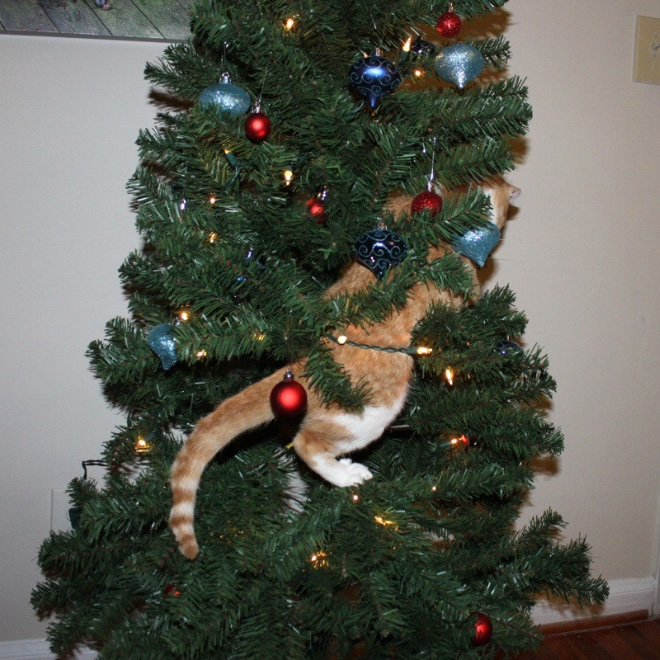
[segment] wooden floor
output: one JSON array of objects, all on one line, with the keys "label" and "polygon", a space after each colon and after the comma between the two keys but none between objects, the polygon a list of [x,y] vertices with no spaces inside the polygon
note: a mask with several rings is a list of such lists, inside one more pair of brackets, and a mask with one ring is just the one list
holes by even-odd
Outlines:
[{"label": "wooden floor", "polygon": [[536,653],[526,653],[516,658],[516,660],[660,660],[660,619],[650,620],[588,631],[563,634],[550,634],[545,636],[543,644]]},{"label": "wooden floor", "polygon": [[93,0],[0,0],[0,32],[77,36],[151,39],[173,41],[186,39],[189,35],[190,11],[193,0],[107,0],[106,9],[99,8]]}]

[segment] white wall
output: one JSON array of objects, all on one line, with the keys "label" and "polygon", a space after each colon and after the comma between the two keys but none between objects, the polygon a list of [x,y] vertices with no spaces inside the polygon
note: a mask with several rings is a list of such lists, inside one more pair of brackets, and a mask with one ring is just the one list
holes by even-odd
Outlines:
[{"label": "white wall", "polygon": [[[535,113],[524,162],[511,179],[524,190],[497,256],[493,281],[510,282],[530,320],[526,341],[546,347],[559,388],[550,418],[564,429],[568,443],[554,476],[540,476],[526,518],[552,505],[569,521],[568,537],[586,533],[594,549],[596,571],[610,579],[649,578],[655,573],[660,454],[660,368],[658,284],[660,245],[660,191],[658,185],[660,87],[631,82],[635,15],[660,15],[658,0],[511,0],[509,32],[513,52],[512,71],[527,78]],[[101,336],[107,319],[126,313],[116,270],[129,251],[139,244],[124,186],[138,162],[134,142],[139,128],[152,125],[156,109],[150,105],[142,68],[161,53],[164,44],[0,35],[0,60],[3,65],[3,87],[0,99],[0,193],[3,229],[0,258],[2,297],[0,368],[2,373],[0,491],[0,641],[43,637],[43,625],[36,621],[27,600],[39,577],[34,558],[49,530],[50,488],[65,486],[72,476],[81,474],[80,461],[96,457],[118,419],[107,407],[83,357],[88,342]]]},{"label": "white wall", "polygon": [[148,86],[142,75],[145,63],[161,55],[164,44],[42,37],[0,35],[0,58],[3,70],[0,104],[0,215],[2,222],[0,277],[2,284],[0,367],[2,377],[0,491],[0,640],[44,637],[29,604],[30,591],[40,578],[35,561],[39,546],[50,530],[50,488],[64,488],[73,476],[82,476],[81,460],[99,457],[101,446],[119,420],[107,407],[84,355],[88,342],[103,335],[104,323],[113,316],[127,314],[116,270],[130,251],[139,245],[124,185],[138,163],[134,143],[140,128],[152,125],[155,108],[148,103]]},{"label": "white wall", "polygon": [[568,537],[584,533],[593,547],[596,570],[609,579],[646,577],[655,573],[660,452],[660,282],[660,86],[631,82],[636,15],[660,16],[658,0],[552,0],[511,0],[509,36],[513,54],[511,71],[527,78],[534,114],[524,163],[512,176],[524,192],[517,201],[520,211],[506,229],[505,243],[497,253],[498,269],[494,279],[510,283],[530,320],[526,339],[545,346],[558,387],[551,418],[566,435],[566,449],[559,462],[559,474],[539,477],[533,498],[533,514],[552,506],[569,521]]}]

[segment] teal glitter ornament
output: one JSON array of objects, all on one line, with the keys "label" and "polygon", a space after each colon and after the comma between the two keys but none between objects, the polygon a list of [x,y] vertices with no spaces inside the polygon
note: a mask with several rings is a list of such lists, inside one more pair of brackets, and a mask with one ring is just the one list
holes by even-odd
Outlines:
[{"label": "teal glitter ornament", "polygon": [[159,358],[164,370],[168,370],[177,363],[178,359],[173,332],[173,326],[170,324],[160,324],[152,329],[148,334],[147,341],[150,347]]},{"label": "teal glitter ornament", "polygon": [[470,259],[480,268],[484,266],[488,257],[501,238],[501,233],[499,228],[493,223],[488,223],[486,226],[468,231],[457,239],[452,241],[451,245],[456,252]]},{"label": "teal glitter ornament", "polygon": [[435,69],[438,76],[448,82],[455,84],[459,89],[463,89],[465,85],[476,78],[483,71],[485,64],[484,59],[480,52],[473,46],[462,43],[457,43],[443,49],[436,59],[435,64]]},{"label": "teal glitter ornament", "polygon": [[215,108],[219,114],[225,113],[231,116],[239,116],[246,113],[251,106],[251,100],[249,95],[245,90],[238,86],[231,83],[231,79],[228,73],[224,73],[221,78],[220,82],[205,88],[201,93],[199,97],[200,104],[205,108]]}]

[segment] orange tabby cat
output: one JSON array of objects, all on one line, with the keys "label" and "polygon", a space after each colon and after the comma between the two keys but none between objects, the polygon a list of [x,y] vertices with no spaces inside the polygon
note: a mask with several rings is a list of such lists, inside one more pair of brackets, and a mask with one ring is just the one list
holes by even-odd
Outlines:
[{"label": "orange tabby cat", "polygon": [[[299,457],[313,470],[328,482],[341,487],[357,485],[373,477],[367,467],[344,456],[364,447],[379,438],[403,408],[413,368],[413,358],[405,353],[388,353],[344,345],[330,344],[335,361],[343,366],[353,384],[363,381],[369,388],[371,398],[361,413],[348,412],[336,405],[324,405],[312,387],[307,387],[307,410],[292,444]],[[304,384],[305,359],[281,369],[226,400],[200,421],[180,451],[172,467],[171,482],[173,501],[169,522],[183,555],[190,559],[196,558],[199,550],[193,527],[196,494],[203,471],[214,456],[240,434],[272,421],[274,417],[270,403],[270,392],[282,380],[287,369]],[[366,329],[355,326],[348,327],[343,334],[352,342],[384,346],[409,346],[413,328],[426,315],[430,305],[440,302],[456,307],[464,303],[463,297],[419,283],[409,290],[406,307],[392,313],[387,319]],[[375,281],[375,276],[364,266],[353,262],[338,281],[326,291],[325,296],[330,299],[339,295],[358,291]],[[504,225],[510,200],[518,196],[519,190],[500,180],[482,186],[490,197],[493,213],[492,221],[500,228]],[[398,198],[390,207],[395,214],[409,210],[411,198]],[[432,261],[452,250],[447,246],[430,248],[428,259]],[[470,263],[475,287],[474,267]]]}]

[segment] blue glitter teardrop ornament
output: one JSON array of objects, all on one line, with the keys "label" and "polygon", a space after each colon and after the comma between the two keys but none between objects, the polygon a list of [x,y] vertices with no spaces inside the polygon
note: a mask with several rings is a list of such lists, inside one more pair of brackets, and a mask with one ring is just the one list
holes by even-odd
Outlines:
[{"label": "blue glitter teardrop ornament", "polygon": [[149,345],[159,358],[164,370],[168,370],[177,363],[178,359],[176,352],[176,346],[173,333],[173,326],[170,324],[160,324],[152,329],[149,333],[147,339]]},{"label": "blue glitter teardrop ornament", "polygon": [[437,57],[435,63],[435,68],[437,75],[447,82],[454,83],[459,89],[463,89],[467,83],[473,80],[483,71],[485,64],[484,59],[480,52],[474,47],[470,45],[462,43],[457,43],[444,48]]},{"label": "blue glitter teardrop ornament", "polygon": [[395,91],[402,81],[402,76],[398,68],[392,62],[378,55],[373,55],[353,64],[349,70],[349,81],[366,100],[371,108],[375,109],[383,97]]},{"label": "blue glitter teardrop ornament", "polygon": [[381,280],[390,268],[398,264],[405,259],[407,252],[407,247],[400,235],[383,228],[377,228],[360,236],[355,243],[356,258],[360,263],[368,268]]},{"label": "blue glitter teardrop ornament", "polygon": [[232,116],[238,116],[244,114],[251,106],[251,100],[249,95],[246,91],[232,83],[229,75],[226,73],[222,75],[221,82],[210,86],[204,89],[199,96],[199,101],[203,108],[215,108],[220,113],[226,113]]},{"label": "blue glitter teardrop ornament", "polygon": [[501,237],[500,229],[494,223],[490,222],[484,227],[469,231],[451,243],[451,245],[456,252],[470,259],[480,268],[484,266],[490,253],[498,243]]}]

